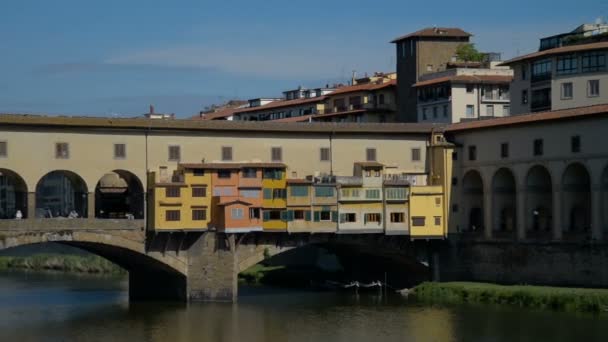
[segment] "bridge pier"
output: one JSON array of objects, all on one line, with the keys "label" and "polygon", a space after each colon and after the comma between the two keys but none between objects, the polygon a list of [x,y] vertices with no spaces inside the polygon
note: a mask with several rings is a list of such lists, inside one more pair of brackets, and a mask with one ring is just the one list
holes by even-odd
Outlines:
[{"label": "bridge pier", "polygon": [[229,235],[212,232],[206,232],[189,248],[188,255],[187,298],[191,301],[220,301],[235,302],[237,297],[238,289],[238,260],[236,250],[236,243],[234,235]]},{"label": "bridge pier", "polygon": [[186,279],[183,275],[160,272],[136,270],[129,270],[129,299],[134,301],[143,300],[175,300],[186,301]]}]

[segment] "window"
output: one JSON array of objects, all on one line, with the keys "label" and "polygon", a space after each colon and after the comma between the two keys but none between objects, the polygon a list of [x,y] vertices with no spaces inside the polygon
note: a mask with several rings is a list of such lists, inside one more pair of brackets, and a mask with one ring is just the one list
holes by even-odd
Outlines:
[{"label": "window", "polygon": [[433,118],[437,118],[438,116],[438,111],[437,107],[433,107],[432,109],[433,113]]},{"label": "window", "polygon": [[168,160],[171,161],[180,161],[181,155],[180,146],[174,145],[168,147]]},{"label": "window", "polygon": [[443,117],[446,118],[448,117],[448,105],[443,105]]},{"label": "window", "polygon": [[573,85],[571,82],[561,83],[561,99],[572,99],[573,93]]},{"label": "window", "polygon": [[221,148],[221,157],[222,161],[232,161],[233,157],[233,154],[232,147],[228,146],[224,146],[222,147]]},{"label": "window", "polygon": [[522,80],[526,80],[527,78],[527,66],[526,64],[522,64],[521,69],[521,76]]},{"label": "window", "polygon": [[484,99],[488,99],[490,100],[494,99],[494,88],[491,86],[484,86],[482,90],[483,90],[482,97],[483,95]]},{"label": "window", "polygon": [[243,198],[260,198],[260,190],[254,190],[248,189],[250,190],[240,190],[240,193]]},{"label": "window", "polygon": [[475,161],[476,159],[476,146],[473,145],[468,147],[468,156],[469,161]]},{"label": "window", "polygon": [[180,210],[166,210],[165,213],[166,221],[179,221],[180,219],[181,214]]},{"label": "window", "polygon": [[393,199],[405,199],[407,195],[407,190],[404,188],[387,188],[386,191],[386,199],[390,200]]},{"label": "window", "polygon": [[459,210],[458,204],[453,204],[452,207],[452,212],[458,212]]},{"label": "window", "polygon": [[560,57],[557,58],[557,62],[556,73],[559,75],[569,74],[576,73],[578,68],[577,66],[578,58],[576,55],[568,55]]},{"label": "window", "polygon": [[452,182],[451,180],[452,186],[456,186],[458,183],[458,179],[456,177],[452,177]]},{"label": "window", "polygon": [[217,173],[218,178],[224,179],[228,179],[231,178],[231,171],[229,170],[225,170],[226,169],[222,170],[218,170]]},{"label": "window", "polygon": [[582,55],[582,72],[592,72],[603,71],[606,67],[606,56],[604,52],[593,52],[587,53]]},{"label": "window", "polygon": [[427,108],[422,108],[422,120],[427,120]]},{"label": "window", "polygon": [[205,175],[205,171],[204,169],[200,169],[196,168],[198,169],[193,169],[193,176],[203,176]]},{"label": "window", "polygon": [[534,113],[534,111],[547,110],[551,108],[551,89],[549,86],[548,88],[536,89],[532,91],[531,100],[531,109]]},{"label": "window", "polygon": [[234,187],[226,186],[215,186],[213,190],[213,196],[233,196],[234,192]]},{"label": "window", "polygon": [[285,199],[286,197],[286,189],[273,189],[273,199]]},{"label": "window", "polygon": [[266,188],[264,189],[263,190],[263,198],[267,200],[271,200],[272,198],[272,189]]},{"label": "window", "polygon": [[425,217],[415,216],[417,217],[412,217],[412,225],[415,226],[425,226]]},{"label": "window", "polygon": [[457,151],[453,151],[452,154],[452,160],[454,161],[458,160],[458,155]]},{"label": "window", "polygon": [[294,220],[304,220],[305,218],[305,211],[303,210],[294,210]]},{"label": "window", "polygon": [[282,160],[282,148],[280,147],[272,147],[271,150],[271,161],[276,162],[281,162]]},{"label": "window", "polygon": [[319,217],[320,215],[320,221],[331,221],[331,212],[329,211],[320,211]]},{"label": "window", "polygon": [[192,211],[192,220],[195,221],[206,220],[207,214],[206,209],[195,209],[193,210]]},{"label": "window", "polygon": [[263,178],[266,179],[270,179],[279,180],[283,178],[283,171],[280,169],[264,169],[263,174]]},{"label": "window", "polygon": [[365,177],[371,177],[371,170],[365,170]]},{"label": "window", "polygon": [[59,159],[68,159],[69,157],[69,147],[68,143],[61,142],[57,143],[56,142],[55,155],[58,160]]},{"label": "window", "polygon": [[486,108],[486,116],[494,116],[494,105],[487,105]]},{"label": "window", "polygon": [[475,116],[474,113],[474,105],[466,105],[466,117],[471,118]]},{"label": "window", "polygon": [[231,218],[234,219],[243,219],[244,215],[244,213],[243,208],[232,208],[231,211]]},{"label": "window", "polygon": [[366,213],[364,216],[364,223],[366,224],[371,222],[372,223],[378,223],[378,225],[381,221],[381,214],[379,213]]},{"label": "window", "polygon": [[401,212],[392,212],[394,213],[390,213],[390,222],[395,223],[400,223],[404,222],[404,220],[405,214]]},{"label": "window", "polygon": [[122,159],[126,158],[126,145],[124,144],[120,143],[118,144],[114,144],[114,158],[117,159]]},{"label": "window", "polygon": [[439,216],[435,216],[434,219],[435,226],[440,226],[441,224],[441,217]]},{"label": "window", "polygon": [[206,197],[207,189],[206,187],[193,187],[192,190],[192,197]]},{"label": "window", "polygon": [[340,214],[340,222],[343,223],[352,223],[356,222],[356,213],[343,213],[345,214]]},{"label": "window", "polygon": [[376,149],[374,148],[367,148],[366,151],[366,161],[376,161]]},{"label": "window", "polygon": [[420,153],[421,152],[420,148],[412,148],[411,152],[412,160],[413,161],[420,161],[421,158]]},{"label": "window", "polygon": [[534,156],[542,156],[543,154],[543,140],[541,139],[535,139],[533,143],[533,150]]},{"label": "window", "polygon": [[436,197],[435,200],[435,205],[436,207],[440,207],[441,205],[441,199],[440,197]]},{"label": "window", "polygon": [[378,101],[380,105],[386,104],[385,103],[385,96],[384,94],[380,94],[378,97]]},{"label": "window", "polygon": [[334,188],[330,187],[315,187],[315,196],[318,197],[333,197],[334,195]]},{"label": "window", "polygon": [[528,104],[529,101],[528,96],[528,90],[522,90],[521,103],[524,104]]},{"label": "window", "polygon": [[271,210],[267,211],[264,211],[263,213],[264,219],[264,221],[277,220],[281,220],[282,218],[281,211],[277,210]]},{"label": "window", "polygon": [[365,191],[366,193],[366,198],[369,199],[379,199],[380,197],[380,190],[376,189],[370,189]]},{"label": "window", "polygon": [[600,87],[599,80],[589,80],[587,84],[587,96],[590,97],[595,97],[599,96],[600,92],[599,85]]},{"label": "window", "polygon": [[509,116],[510,114],[510,106],[508,105],[503,105],[503,116]]},{"label": "window", "polygon": [[241,171],[243,179],[244,178],[257,178],[257,170],[252,168],[245,168]]},{"label": "window", "polygon": [[320,161],[330,161],[330,149],[326,147],[322,147],[321,149],[320,147]]},{"label": "window", "polygon": [[532,63],[532,72],[531,81],[533,82],[547,80],[551,78],[551,73],[552,65],[551,60],[547,59],[548,60],[543,60]]},{"label": "window", "polygon": [[165,195],[167,198],[171,198],[180,197],[181,192],[181,188],[177,187],[166,187],[165,190]]},{"label": "window", "polygon": [[307,197],[308,195],[308,186],[291,186],[290,189],[290,196],[293,197]]},{"label": "window", "polygon": [[252,219],[260,219],[261,215],[260,214],[260,208],[250,208],[249,211],[249,218]]},{"label": "window", "polygon": [[509,156],[509,144],[507,143],[502,143],[501,146],[501,158],[508,158]]},{"label": "window", "polygon": [[374,173],[374,177],[380,177],[381,175],[381,171],[379,170],[375,170]]},{"label": "window", "polygon": [[581,149],[581,143],[580,136],[572,136],[571,139],[571,152],[574,153],[579,153]]},{"label": "window", "polygon": [[473,93],[475,88],[473,84],[467,84],[466,87],[466,92],[469,93]]},{"label": "window", "polygon": [[0,141],[0,157],[7,157],[7,142],[5,141]]}]

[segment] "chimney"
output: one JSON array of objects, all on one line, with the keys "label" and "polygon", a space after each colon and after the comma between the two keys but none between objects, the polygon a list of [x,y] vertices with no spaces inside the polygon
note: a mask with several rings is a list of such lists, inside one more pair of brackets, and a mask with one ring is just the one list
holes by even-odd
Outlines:
[{"label": "chimney", "polygon": [[355,85],[356,83],[356,70],[353,70],[352,73],[351,85]]},{"label": "chimney", "polygon": [[154,114],[154,107],[155,106],[151,105],[150,104],[149,109],[150,114]]}]

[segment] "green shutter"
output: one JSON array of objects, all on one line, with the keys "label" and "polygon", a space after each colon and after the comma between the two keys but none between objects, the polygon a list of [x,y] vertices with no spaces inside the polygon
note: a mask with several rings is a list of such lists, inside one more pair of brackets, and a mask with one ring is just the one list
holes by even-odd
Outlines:
[{"label": "green shutter", "polygon": [[342,223],[346,222],[346,214],[340,214],[339,217],[340,223]]},{"label": "green shutter", "polygon": [[287,221],[287,211],[281,211],[280,214],[280,219],[283,221]]},{"label": "green shutter", "polygon": [[267,211],[263,211],[263,220],[265,221],[269,221],[270,217],[270,213]]},{"label": "green shutter", "polygon": [[314,220],[315,222],[319,222],[320,220],[320,212],[316,211],[314,213]]},{"label": "green shutter", "polygon": [[266,188],[264,188],[264,199],[272,199],[272,189]]},{"label": "green shutter", "polygon": [[310,211],[306,211],[305,214],[305,220],[307,221],[311,221],[311,213]]},{"label": "green shutter", "polygon": [[338,220],[338,213],[337,211],[333,211],[332,214],[332,222],[337,222]]},{"label": "green shutter", "polygon": [[287,221],[293,221],[294,219],[294,212],[293,210],[289,210],[288,212],[287,210]]}]

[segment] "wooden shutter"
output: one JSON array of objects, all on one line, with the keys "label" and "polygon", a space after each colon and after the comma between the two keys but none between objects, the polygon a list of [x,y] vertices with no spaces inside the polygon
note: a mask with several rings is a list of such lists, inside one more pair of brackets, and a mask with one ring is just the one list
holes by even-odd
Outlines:
[{"label": "wooden shutter", "polygon": [[315,211],[314,214],[314,222],[319,222],[320,220],[320,213],[319,211]]},{"label": "wooden shutter", "polygon": [[305,220],[307,221],[311,221],[311,213],[310,211],[306,211],[305,214]]},{"label": "wooden shutter", "polygon": [[337,211],[333,211],[332,214],[332,222],[337,222],[338,220],[338,213]]}]

